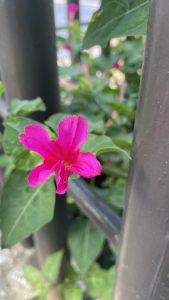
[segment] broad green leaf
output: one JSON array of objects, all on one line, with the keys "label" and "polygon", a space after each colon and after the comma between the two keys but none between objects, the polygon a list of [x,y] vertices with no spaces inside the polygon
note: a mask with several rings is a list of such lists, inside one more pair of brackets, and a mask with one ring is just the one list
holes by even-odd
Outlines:
[{"label": "broad green leaf", "polygon": [[4,129],[3,144],[4,152],[8,155],[14,155],[22,153],[26,151],[27,153],[27,151],[21,144],[18,139],[18,134],[24,132],[24,127],[29,124],[36,123],[38,123],[35,121],[27,118],[21,117],[13,117],[15,118],[10,118],[5,120],[4,124],[5,130]]},{"label": "broad green leaf", "polygon": [[3,147],[3,135],[0,131],[0,149],[4,148]]},{"label": "broad green leaf", "polygon": [[86,280],[87,292],[90,296],[94,298],[98,298],[104,300],[112,300],[114,283],[115,281],[115,269],[113,266],[112,268],[108,270],[102,269],[96,264],[94,264],[89,271],[86,277]]},{"label": "broad green leaf", "polygon": [[15,168],[15,165],[12,157],[10,156],[8,156],[4,154],[3,154],[1,155],[0,156],[0,168],[4,168],[5,169],[4,176],[5,178],[9,178],[8,177]]},{"label": "broad green leaf", "polygon": [[100,135],[100,136],[92,134],[89,134],[89,136],[87,142],[82,146],[81,150],[85,152],[91,152],[97,155],[108,152],[117,152],[122,153],[129,158],[129,156],[127,152],[115,145],[109,137],[104,135]]},{"label": "broad green leaf", "polygon": [[101,119],[99,115],[99,117],[91,116],[93,117],[86,115],[88,116],[83,115],[87,118],[89,126],[89,133],[92,132],[100,133],[103,134],[104,132],[104,123],[102,119]]},{"label": "broad green leaf", "polygon": [[0,156],[0,168],[6,168],[11,164],[13,164],[13,161],[11,157],[4,154],[3,154],[1,155]]},{"label": "broad green leaf", "polygon": [[[37,124],[39,123],[35,121],[28,118],[20,117],[12,117],[14,118],[9,118],[5,120],[4,124],[5,130],[4,129],[3,144],[4,153],[10,156],[13,156],[13,161],[17,169],[20,170],[28,171],[30,170],[41,163],[41,157],[37,154],[28,150],[25,148],[23,146],[20,142],[18,138],[19,133],[23,133],[24,131],[24,127],[29,124],[33,123]],[[51,135],[51,131],[47,128],[49,135]]]},{"label": "broad green leaf", "polygon": [[81,287],[76,284],[65,284],[64,288],[63,286],[62,289],[64,297],[64,300],[83,300],[83,294],[80,288]]},{"label": "broad green leaf", "polygon": [[124,208],[125,200],[125,186],[124,184],[116,183],[118,184],[114,184],[110,190],[109,195],[107,201],[108,199],[108,203],[109,203],[113,206],[117,208],[122,209]]},{"label": "broad green leaf", "polygon": [[40,228],[47,223],[52,219],[53,215],[55,200],[55,189],[52,178],[45,183],[40,185],[36,188],[29,188],[27,182],[27,172],[16,172],[11,174],[4,187],[1,198],[0,215],[2,235],[2,247],[9,247],[21,241]]},{"label": "broad green leaf", "polygon": [[82,71],[81,65],[79,64],[74,64],[72,65],[71,65],[67,67],[60,67],[59,70],[60,77],[63,77],[68,76],[72,79],[71,80],[74,78],[77,78],[77,76],[81,75]]},{"label": "broad green leaf", "polygon": [[57,281],[59,275],[61,264],[63,257],[63,252],[62,250],[48,256],[43,266],[43,273],[48,280],[51,286],[52,285]]},{"label": "broad green leaf", "polygon": [[131,119],[132,120],[136,119],[135,118],[135,112],[130,109],[127,104],[120,102],[112,102],[109,106],[115,111],[116,111],[123,114],[124,115],[125,115]]},{"label": "broad green leaf", "polygon": [[0,97],[4,92],[5,91],[4,88],[2,81],[0,81]]},{"label": "broad green leaf", "polygon": [[111,188],[106,188],[106,189],[95,187],[94,189],[98,195],[99,195],[108,203],[112,206],[119,209],[123,209],[124,208],[125,198],[125,184],[123,183],[114,183]]},{"label": "broad green leaf", "polygon": [[63,282],[60,287],[61,294],[65,295],[64,296],[64,300],[81,300],[83,299],[82,294],[83,294],[79,284],[79,275],[71,265],[68,265],[68,266],[65,271],[65,277]]},{"label": "broad green leaf", "polygon": [[68,283],[77,282],[79,279],[79,275],[74,268],[70,265],[68,265],[65,271],[65,279],[66,283]]},{"label": "broad green leaf", "polygon": [[76,220],[78,221],[74,221],[74,222],[70,228],[68,239],[68,243],[71,254],[73,258],[74,258],[79,270],[79,273],[83,276],[84,276],[91,265],[98,256],[100,254],[103,244],[104,238],[101,232],[92,224],[87,220]]},{"label": "broad green leaf", "polygon": [[147,0],[102,0],[100,9],[94,13],[91,22],[90,22],[85,36],[83,42],[83,48],[87,49],[95,45],[106,46],[109,40],[113,38],[124,36],[134,36],[147,34],[146,33],[148,14],[148,7],[149,1]]},{"label": "broad green leaf", "polygon": [[31,113],[38,111],[45,111],[46,109],[46,107],[44,103],[41,98],[37,98],[34,100],[25,100],[13,99],[8,109],[8,112],[10,116],[24,116]]},{"label": "broad green leaf", "polygon": [[40,165],[42,163],[42,159],[40,155],[34,152],[24,149],[24,151],[15,157],[14,158],[13,163],[14,161],[17,170],[28,171],[32,169],[36,166]]},{"label": "broad green leaf", "polygon": [[45,281],[43,276],[41,272],[36,268],[31,265],[25,265],[23,268],[23,272],[25,277],[31,286],[39,292],[44,292],[45,288],[46,289],[45,285]]},{"label": "broad green leaf", "polygon": [[57,133],[57,127],[60,121],[66,116],[68,116],[68,114],[61,113],[57,113],[55,114],[54,114],[48,118],[49,119],[45,121],[45,124],[51,128],[51,130],[52,128],[54,132]]},{"label": "broad green leaf", "polygon": [[123,148],[128,149],[130,150],[132,145],[133,134],[119,134],[115,136],[113,136],[113,142],[119,147]]},{"label": "broad green leaf", "polygon": [[114,244],[110,242],[109,243],[109,247],[113,254],[114,255],[117,257],[119,254],[119,248],[116,248]]},{"label": "broad green leaf", "polygon": [[48,300],[48,297],[46,293],[43,295],[36,296],[30,299],[31,300]]}]

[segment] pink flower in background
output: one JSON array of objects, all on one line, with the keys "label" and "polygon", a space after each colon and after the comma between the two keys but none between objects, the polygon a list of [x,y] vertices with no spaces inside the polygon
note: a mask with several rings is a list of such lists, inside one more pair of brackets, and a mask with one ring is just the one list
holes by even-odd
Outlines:
[{"label": "pink flower in background", "polygon": [[119,115],[118,112],[114,111],[113,111],[111,115],[112,117],[112,119],[116,119]]},{"label": "pink flower in background", "polygon": [[78,9],[79,9],[77,4],[75,3],[70,3],[70,5],[69,3],[67,8],[68,10],[68,14],[69,22],[73,22],[75,18],[77,11],[78,13]]},{"label": "pink flower in background", "polygon": [[101,174],[101,166],[95,155],[89,152],[81,152],[80,149],[81,145],[86,141],[88,134],[88,122],[83,116],[67,116],[58,124],[58,138],[55,140],[51,140],[46,129],[42,125],[34,124],[27,125],[24,129],[25,133],[18,136],[20,141],[23,145],[23,146],[32,151],[39,153],[43,159],[42,164],[34,168],[29,174],[28,179],[28,183],[30,187],[35,187],[47,180],[52,173],[56,173],[56,184],[57,188],[56,193],[61,194],[65,193],[68,188],[68,177],[74,173],[86,178],[90,178]]},{"label": "pink flower in background", "polygon": [[78,5],[75,3],[72,3],[68,4],[68,13],[72,13],[76,14],[78,10]]},{"label": "pink flower in background", "polygon": [[82,63],[81,70],[82,68],[82,73],[84,74],[86,79],[90,86],[92,86],[92,81],[90,76],[89,69],[87,65],[88,64]]},{"label": "pink flower in background", "polygon": [[127,82],[125,80],[120,84],[119,88],[120,86],[120,98],[124,100],[125,100],[125,94],[127,86]]},{"label": "pink flower in background", "polygon": [[71,52],[72,51],[72,47],[71,44],[67,43],[66,43],[63,45],[63,49],[67,50]]},{"label": "pink flower in background", "polygon": [[114,62],[112,66],[112,67],[116,69],[120,69],[121,67],[121,65],[118,60]]},{"label": "pink flower in background", "polygon": [[69,80],[64,79],[60,78],[59,81],[59,87],[62,88],[67,88],[73,90],[77,89],[79,86],[78,84],[70,82]]}]

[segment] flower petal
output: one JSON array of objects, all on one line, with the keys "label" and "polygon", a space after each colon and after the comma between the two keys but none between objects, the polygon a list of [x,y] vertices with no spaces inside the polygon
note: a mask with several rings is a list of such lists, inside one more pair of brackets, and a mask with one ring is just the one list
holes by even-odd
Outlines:
[{"label": "flower petal", "polygon": [[44,127],[40,125],[36,124],[29,124],[31,125],[27,125],[24,129],[25,130],[25,134],[20,134],[18,137],[23,146],[30,150],[34,151],[38,153],[44,158],[46,158],[54,154],[55,153],[54,144],[50,139],[48,133]]},{"label": "flower petal", "polygon": [[86,119],[84,117],[80,116],[69,116],[67,117],[66,117],[59,123],[58,128],[58,143],[66,150],[70,152],[78,150],[82,144],[86,141],[88,133],[88,123]]},{"label": "flower petal", "polygon": [[71,171],[74,173],[76,173],[83,177],[88,178],[90,178],[101,174],[102,168],[100,163],[97,159],[95,155],[89,152],[80,152],[80,153],[77,164],[71,167]]},{"label": "flower petal", "polygon": [[46,169],[46,168],[45,164],[40,164],[42,165],[38,166],[31,171],[28,176],[28,183],[30,187],[36,187],[37,185],[42,183],[48,179],[48,177],[52,174],[53,170],[51,169]]},{"label": "flower petal", "polygon": [[59,165],[60,165],[60,162],[58,162],[52,166],[51,167],[51,168],[47,165],[45,161],[44,162],[44,163],[39,166],[38,166],[31,171],[28,176],[28,183],[30,187],[36,187],[37,185],[42,183],[48,179],[51,174],[57,170]]},{"label": "flower petal", "polygon": [[57,185],[56,193],[59,194],[63,194],[67,191],[68,187],[68,177],[70,174],[69,172],[65,170],[64,164],[63,160],[60,164],[60,166],[56,176],[56,187]]}]

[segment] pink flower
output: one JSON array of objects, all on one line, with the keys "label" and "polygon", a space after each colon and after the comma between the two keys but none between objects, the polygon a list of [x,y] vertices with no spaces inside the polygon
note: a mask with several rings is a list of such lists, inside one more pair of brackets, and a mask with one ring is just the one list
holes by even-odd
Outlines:
[{"label": "pink flower", "polygon": [[119,115],[118,112],[114,111],[113,111],[111,115],[112,117],[112,119],[116,119],[118,116]]},{"label": "pink flower", "polygon": [[116,61],[112,64],[112,67],[116,69],[120,69],[121,67],[121,65],[118,60]]},{"label": "pink flower", "polygon": [[72,3],[68,4],[68,13],[71,13],[76,14],[78,10],[78,5],[75,3]]},{"label": "pink flower", "polygon": [[75,173],[87,178],[90,178],[101,174],[101,166],[95,155],[89,152],[80,152],[80,146],[86,141],[88,133],[88,122],[83,116],[67,116],[58,124],[58,137],[55,141],[50,139],[47,131],[42,125],[34,124],[27,125],[25,128],[25,133],[18,136],[20,141],[23,145],[23,146],[32,151],[39,153],[43,159],[42,164],[34,168],[29,174],[28,179],[28,183],[30,187],[35,187],[47,180],[52,173],[56,173],[56,184],[57,188],[56,193],[61,194],[66,193],[68,186],[68,178],[71,174]]},{"label": "pink flower", "polygon": [[89,69],[87,65],[88,64],[82,63],[82,71],[85,76],[86,79],[90,86],[92,86],[92,81],[90,76]]},{"label": "pink flower", "polygon": [[78,10],[78,5],[74,3],[70,3],[67,8],[68,10],[68,18],[70,23],[72,23],[74,21],[76,14]]},{"label": "pink flower", "polygon": [[63,45],[63,49],[67,50],[71,52],[72,51],[72,47],[71,44],[66,43]]},{"label": "pink flower", "polygon": [[77,89],[79,86],[78,84],[74,83],[71,82],[65,79],[61,79],[63,78],[59,79],[59,87],[62,88],[67,88],[73,90]]}]

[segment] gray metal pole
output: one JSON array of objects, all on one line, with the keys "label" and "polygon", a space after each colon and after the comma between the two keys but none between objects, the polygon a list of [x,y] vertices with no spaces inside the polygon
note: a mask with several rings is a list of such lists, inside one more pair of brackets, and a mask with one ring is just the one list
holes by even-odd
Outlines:
[{"label": "gray metal pole", "polygon": [[169,28],[168,24],[169,16],[169,0],[152,0],[151,3],[147,42],[145,54],[145,59],[141,89],[135,128],[134,143],[128,183],[127,202],[123,228],[124,228],[120,254],[114,300],[151,300],[165,300],[169,299]]},{"label": "gray metal pole", "polygon": [[53,4],[52,0],[0,0],[0,60],[2,77],[5,84],[6,91],[6,95],[9,101],[13,98],[16,97],[20,99],[32,99],[40,95],[47,105],[47,112],[42,114],[41,119],[42,119],[59,110],[59,95],[57,87],[56,49],[55,38],[55,31],[53,9]]},{"label": "gray metal pole", "polygon": [[[34,116],[39,120],[43,120],[51,114],[59,111],[59,94],[57,82],[56,49],[55,40],[55,32],[53,6],[53,0],[0,0],[0,60],[2,76],[4,81],[6,94],[9,101],[16,96],[20,99],[32,99],[39,96],[45,101],[47,108],[47,112],[42,114],[38,114]],[[67,220],[66,217],[66,205],[64,197],[57,197],[54,220],[42,229],[34,236],[36,246],[39,251],[40,262],[42,262],[48,254],[56,250],[65,246]]]}]

